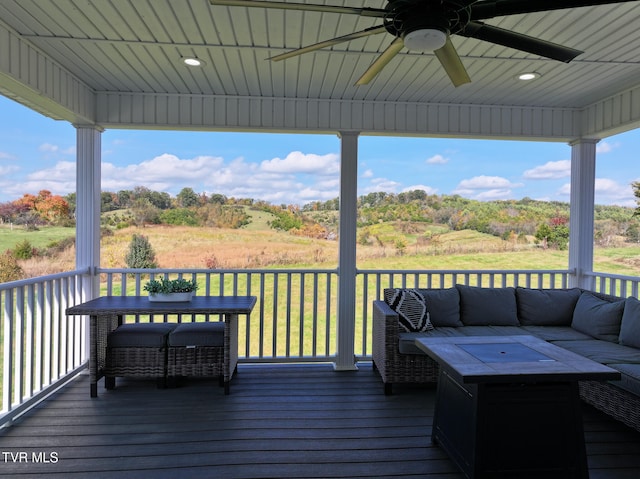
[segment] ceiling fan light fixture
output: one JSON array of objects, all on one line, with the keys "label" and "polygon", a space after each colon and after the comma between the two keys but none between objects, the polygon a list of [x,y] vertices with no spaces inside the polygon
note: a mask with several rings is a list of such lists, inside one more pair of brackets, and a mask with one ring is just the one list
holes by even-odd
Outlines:
[{"label": "ceiling fan light fixture", "polygon": [[410,50],[414,51],[431,52],[440,49],[445,45],[447,37],[445,32],[436,28],[420,28],[406,33],[403,38],[405,47]]},{"label": "ceiling fan light fixture", "polygon": [[519,80],[524,81],[529,81],[534,80],[540,77],[541,76],[539,73],[535,72],[526,72],[524,73],[518,74],[516,78]]},{"label": "ceiling fan light fixture", "polygon": [[189,66],[194,67],[200,66],[204,65],[204,61],[201,60],[195,57],[186,57],[182,59],[183,63]]}]

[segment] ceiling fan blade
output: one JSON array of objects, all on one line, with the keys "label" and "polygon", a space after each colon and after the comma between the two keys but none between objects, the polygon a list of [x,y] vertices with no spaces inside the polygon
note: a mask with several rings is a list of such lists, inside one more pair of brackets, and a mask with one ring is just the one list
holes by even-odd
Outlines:
[{"label": "ceiling fan blade", "polygon": [[495,1],[482,1],[471,5],[471,19],[476,20],[487,19],[502,16],[563,9],[584,7],[618,3],[627,3],[634,0],[528,0],[497,0]]},{"label": "ceiling fan blade", "polygon": [[397,37],[374,62],[368,68],[355,84],[355,85],[360,86],[368,84],[391,60],[404,46],[404,41],[399,37]]},{"label": "ceiling fan blade", "polygon": [[386,32],[385,26],[374,26],[361,31],[328,40],[310,45],[268,58],[269,60],[278,61],[286,59],[317,50],[335,45],[344,42],[364,37],[375,34]]},{"label": "ceiling fan blade", "polygon": [[353,14],[370,17],[384,17],[386,11],[383,9],[369,8],[363,7],[363,8],[340,6],[321,5],[317,4],[297,3],[276,1],[254,0],[209,0],[212,5],[234,6],[245,7],[254,7],[289,10],[314,11],[328,13]]},{"label": "ceiling fan blade", "polygon": [[434,51],[434,53],[455,87],[472,82],[452,43],[449,36],[447,36],[447,41],[443,47]]},{"label": "ceiling fan blade", "polygon": [[475,38],[508,47],[567,63],[583,52],[572,48],[567,47],[551,42],[493,26],[478,22],[470,22],[458,35]]}]

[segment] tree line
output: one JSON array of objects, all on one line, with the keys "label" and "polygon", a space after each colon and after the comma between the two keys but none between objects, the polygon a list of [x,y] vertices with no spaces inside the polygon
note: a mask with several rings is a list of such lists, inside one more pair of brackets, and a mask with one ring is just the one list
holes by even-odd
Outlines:
[{"label": "tree line", "polygon": [[[363,228],[382,223],[422,223],[447,226],[451,230],[474,230],[506,239],[522,235],[534,236],[541,241],[555,247],[564,248],[568,240],[570,203],[530,199],[483,201],[474,200],[455,195],[430,195],[421,189],[400,193],[374,192],[358,197],[358,227]],[[185,187],[174,197],[165,192],[154,191],[138,185],[135,189],[101,193],[101,209],[104,226],[123,227],[132,225],[159,224],[231,228],[238,228],[251,222],[245,208],[270,212],[273,216],[271,228],[311,237],[322,238],[337,233],[337,213],[340,207],[339,198],[308,203],[301,207],[287,204],[274,205],[264,201],[247,198],[230,198],[224,195],[197,193],[190,187]],[[73,226],[76,201],[75,193],[62,197],[43,189],[38,195],[25,194],[17,200],[0,204],[0,221],[32,227],[42,224]],[[595,242],[605,246],[617,237],[623,237],[632,242],[640,242],[640,228],[638,209],[612,205],[595,205]],[[640,183],[633,183],[634,191],[640,203]]]}]

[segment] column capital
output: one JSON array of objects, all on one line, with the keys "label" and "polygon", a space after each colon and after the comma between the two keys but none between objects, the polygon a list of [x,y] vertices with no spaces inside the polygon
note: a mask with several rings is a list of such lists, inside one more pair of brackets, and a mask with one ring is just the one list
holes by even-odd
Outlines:
[{"label": "column capital", "polygon": [[571,140],[568,144],[573,147],[574,146],[582,144],[596,144],[601,141],[601,139],[589,138],[576,138],[578,139]]},{"label": "column capital", "polygon": [[78,130],[83,129],[87,129],[96,131],[102,134],[105,130],[105,128],[100,125],[94,124],[75,124],[74,122],[73,126]]},{"label": "column capital", "polygon": [[357,137],[362,133],[359,131],[338,131],[337,135],[339,138],[352,137]]}]

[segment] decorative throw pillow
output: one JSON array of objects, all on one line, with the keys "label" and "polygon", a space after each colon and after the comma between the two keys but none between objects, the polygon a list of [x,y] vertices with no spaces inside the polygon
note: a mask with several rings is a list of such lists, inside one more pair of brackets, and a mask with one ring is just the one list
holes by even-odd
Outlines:
[{"label": "decorative throw pillow", "polygon": [[574,309],[581,292],[579,288],[565,289],[534,289],[518,287],[516,293],[519,322],[523,325],[558,326],[570,326],[572,321]]},{"label": "decorative throw pillow", "polygon": [[634,297],[628,297],[625,302],[619,337],[619,343],[628,346],[634,347],[640,349],[640,301]]},{"label": "decorative throw pillow", "polygon": [[576,304],[571,325],[574,329],[598,339],[614,342],[618,342],[623,312],[625,304],[624,300],[612,302],[600,298],[588,292],[583,292],[579,298]]},{"label": "decorative throw pillow", "polygon": [[519,326],[519,322],[517,316],[517,311],[515,291],[513,287],[497,288],[491,288],[475,287],[463,285],[456,285],[459,291],[460,297],[460,313],[461,319],[465,326],[473,325],[478,326],[490,325],[493,326]]},{"label": "decorative throw pillow", "polygon": [[401,328],[408,332],[423,332],[435,329],[430,321],[425,299],[421,293],[415,289],[409,289],[399,288],[385,291],[387,297],[387,301],[390,306],[399,316],[399,324]]}]

